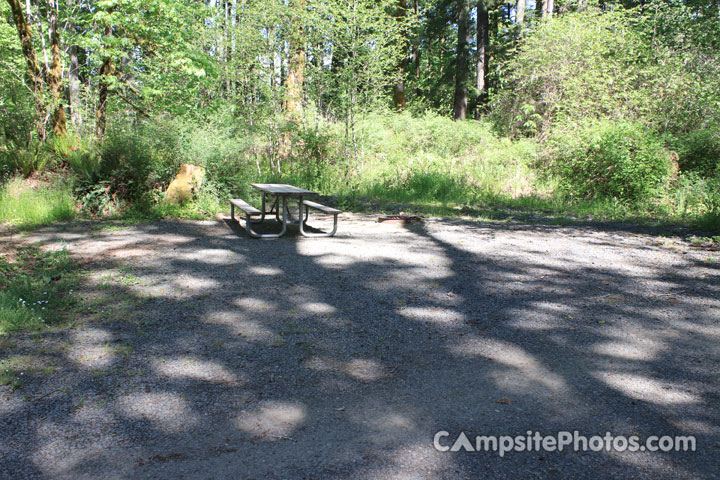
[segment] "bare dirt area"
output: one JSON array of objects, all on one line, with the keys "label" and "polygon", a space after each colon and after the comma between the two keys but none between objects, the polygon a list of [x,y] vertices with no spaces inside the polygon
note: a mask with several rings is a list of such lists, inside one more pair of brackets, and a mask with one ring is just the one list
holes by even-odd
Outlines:
[{"label": "bare dirt area", "polygon": [[[52,368],[29,371],[20,390],[0,386],[0,478],[127,478],[351,478],[355,479],[426,478],[718,478],[720,459],[720,269],[717,253],[696,249],[680,240],[625,229],[484,223],[432,219],[405,225],[375,223],[373,217],[345,215],[334,238],[307,238],[291,235],[275,240],[254,240],[228,221],[158,222],[130,226],[82,223],[53,226],[13,238],[52,249],[66,247],[88,273],[76,293],[83,299],[71,327],[11,336],[0,342],[3,357],[34,357]],[[439,442],[449,447],[459,435],[512,436],[578,431],[580,435],[669,436],[695,436],[696,452],[552,451],[439,451],[433,443],[437,431],[449,432]]]}]

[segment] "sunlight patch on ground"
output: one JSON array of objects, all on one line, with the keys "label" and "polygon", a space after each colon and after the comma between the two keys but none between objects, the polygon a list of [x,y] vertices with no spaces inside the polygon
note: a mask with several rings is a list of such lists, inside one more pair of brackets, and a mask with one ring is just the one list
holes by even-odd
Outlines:
[{"label": "sunlight patch on ground", "polygon": [[514,369],[513,376],[496,377],[495,380],[501,388],[520,391],[524,392],[531,383],[538,383],[555,392],[568,390],[565,380],[545,367],[533,356],[521,348],[506,342],[500,342],[492,340],[476,338],[465,340],[452,348],[453,353],[467,357],[483,357],[493,361],[502,366]]},{"label": "sunlight patch on ground", "polygon": [[646,339],[641,342],[637,341],[618,341],[596,344],[591,348],[598,354],[620,358],[629,360],[648,361],[655,360],[659,352],[663,351],[664,347],[656,342]]},{"label": "sunlight patch on ground", "polygon": [[396,412],[387,413],[375,416],[372,416],[370,422],[375,428],[383,430],[412,430],[415,426],[414,422],[406,416]]},{"label": "sunlight patch on ground", "polygon": [[272,441],[286,438],[305,422],[307,415],[306,407],[303,404],[279,401],[268,401],[257,410],[250,412],[241,412],[235,422],[236,426],[241,430],[253,435],[257,439]]},{"label": "sunlight patch on ground", "polygon": [[224,367],[216,362],[206,361],[190,357],[175,358],[155,360],[153,363],[153,369],[160,375],[173,378],[185,378],[216,383],[236,383],[239,381],[238,376],[230,372]]},{"label": "sunlight patch on ground", "polygon": [[699,396],[693,393],[689,392],[681,386],[659,381],[642,376],[626,373],[604,373],[594,375],[610,387],[622,393],[631,398],[648,402],[659,405],[679,405],[699,403],[701,400]]},{"label": "sunlight patch on ground", "polygon": [[354,265],[362,261],[352,256],[348,255],[341,255],[337,254],[335,255],[325,255],[317,257],[314,261],[320,266],[324,268],[335,269],[345,269]]},{"label": "sunlight patch on ground", "polygon": [[538,331],[552,331],[557,329],[560,327],[566,327],[566,322],[555,314],[551,315],[539,311],[529,318],[522,318],[525,316],[520,316],[511,321],[507,321],[507,325],[516,329]]},{"label": "sunlight patch on ground", "polygon": [[[686,321],[678,320],[673,322],[673,327],[684,331],[703,336],[712,337],[716,337],[716,341],[720,341],[720,327],[716,326],[711,326],[699,323],[696,321]],[[720,318],[720,309],[715,311],[715,318]]]},{"label": "sunlight patch on ground", "polygon": [[[647,472],[645,478],[653,478],[649,473],[652,471],[656,472],[654,478],[693,479],[699,478],[698,475],[684,468],[676,462],[668,458],[664,458],[664,454],[657,452],[622,452],[611,450],[608,452],[603,450],[603,453],[619,462],[626,464],[637,469],[638,471]],[[652,457],[652,461],[648,461],[648,457]],[[668,472],[672,472],[671,476],[668,476]]]},{"label": "sunlight patch on ground", "polygon": [[350,376],[359,379],[368,381],[375,380],[385,377],[387,374],[381,364],[374,360],[370,359],[355,359],[348,362],[344,369],[345,373]]},{"label": "sunlight patch on ground", "polygon": [[699,434],[712,435],[720,433],[720,426],[708,424],[710,423],[697,420],[693,420],[678,418],[668,422],[685,433],[698,435]]},{"label": "sunlight patch on ground", "polygon": [[464,315],[454,310],[438,307],[408,307],[399,311],[398,313],[403,316],[410,319],[447,325],[452,323],[459,322],[464,320]]},{"label": "sunlight patch on ground", "polygon": [[266,343],[280,338],[278,335],[257,321],[244,319],[244,315],[232,312],[219,312],[206,316],[205,322],[219,325],[223,325],[231,329],[233,334],[241,336],[243,339],[255,342],[261,342]]},{"label": "sunlight patch on ground", "polygon": [[402,446],[392,451],[388,455],[391,460],[390,464],[380,467],[361,470],[355,474],[356,478],[379,480],[422,480],[427,479],[460,477],[453,464],[454,457],[446,452],[440,452],[435,449],[431,440]]},{"label": "sunlight patch on ground", "polygon": [[338,372],[356,379],[366,381],[372,381],[388,377],[389,373],[380,363],[372,359],[355,359],[348,361],[340,361],[330,358],[314,357],[303,364],[308,368],[318,371],[331,371]]},{"label": "sunlight patch on ground", "polygon": [[40,424],[35,432],[37,439],[37,447],[32,455],[33,461],[39,470],[52,478],[62,476],[62,478],[78,478],[72,475],[68,475],[73,469],[85,462],[100,462],[111,466],[114,462],[117,469],[123,461],[129,460],[121,453],[115,452],[112,459],[106,457],[107,452],[124,439],[113,434],[106,435],[101,441],[91,441],[87,439],[98,437],[97,431],[90,432],[88,428],[82,427],[77,431],[70,433],[65,428],[53,423],[48,422]]},{"label": "sunlight patch on ground", "polygon": [[326,303],[318,302],[309,302],[302,305],[300,309],[313,313],[334,313],[337,309],[333,306]]},{"label": "sunlight patch on ground", "polygon": [[276,267],[262,266],[252,266],[247,268],[247,271],[252,274],[264,276],[268,276],[281,275],[284,273],[281,269]]},{"label": "sunlight patch on ground", "polygon": [[233,302],[236,306],[244,309],[252,311],[263,311],[274,310],[274,307],[268,304],[266,300],[248,296],[239,298]]},{"label": "sunlight patch on ground", "polygon": [[155,427],[170,431],[182,431],[198,423],[198,418],[192,411],[186,400],[177,394],[167,393],[132,393],[120,398],[117,403],[118,409],[130,418],[149,422]]},{"label": "sunlight patch on ground", "polygon": [[236,263],[241,255],[229,249],[219,248],[213,249],[202,249],[180,253],[175,256],[175,260],[185,260],[200,261],[204,263],[216,265],[224,265],[230,263]]},{"label": "sunlight patch on ground", "polygon": [[68,358],[85,367],[92,368],[100,368],[108,366],[114,358],[114,354],[109,345],[111,335],[104,330],[89,328],[90,329],[75,333],[73,342],[68,353]]},{"label": "sunlight patch on ground", "polygon": [[221,285],[217,280],[205,278],[192,277],[194,278],[179,278],[174,280],[174,284],[185,292],[190,291],[196,293],[203,293],[219,289]]}]

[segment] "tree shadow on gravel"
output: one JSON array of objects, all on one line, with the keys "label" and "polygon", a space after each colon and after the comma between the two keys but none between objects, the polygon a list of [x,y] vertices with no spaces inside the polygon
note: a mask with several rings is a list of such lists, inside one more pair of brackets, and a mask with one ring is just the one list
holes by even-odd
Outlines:
[{"label": "tree shadow on gravel", "polygon": [[[210,222],[164,222],[93,234],[46,229],[31,238],[51,246],[64,239],[73,252],[91,259],[85,295],[94,300],[86,321],[75,328],[22,339],[9,355],[34,354],[58,363],[56,374],[30,378],[21,394],[0,391],[0,476],[70,478],[568,478],[708,478],[715,474],[720,450],[718,399],[718,283],[715,271],[686,258],[660,265],[624,236],[627,246],[565,228],[544,228],[434,222],[395,229],[355,225],[326,240],[289,236],[273,241],[251,240],[239,227]],[[577,430],[584,435],[697,435],[698,452],[511,452],[502,457],[493,452],[438,452],[432,438],[441,429],[450,433],[442,442],[449,445],[461,431],[474,435],[519,435]]]}]

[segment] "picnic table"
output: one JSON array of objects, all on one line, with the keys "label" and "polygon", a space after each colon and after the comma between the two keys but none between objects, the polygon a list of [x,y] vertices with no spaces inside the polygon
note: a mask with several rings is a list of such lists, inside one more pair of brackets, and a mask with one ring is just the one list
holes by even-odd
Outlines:
[{"label": "picnic table", "polygon": [[[333,236],[337,229],[337,217],[341,211],[307,199],[309,197],[319,196],[317,192],[286,184],[249,184],[261,193],[261,208],[258,209],[241,199],[231,199],[231,218],[235,221],[234,210],[237,207],[245,213],[245,229],[252,238],[277,238],[283,236],[287,231],[287,225],[298,225],[300,233],[304,236],[313,237],[324,237]],[[316,233],[305,231],[310,208],[334,216],[332,231]],[[277,222],[281,223],[283,229],[278,233],[271,233],[259,234],[252,229],[252,225],[264,223],[266,215],[274,215]],[[298,204],[298,215],[294,215],[288,205],[291,201]]]}]

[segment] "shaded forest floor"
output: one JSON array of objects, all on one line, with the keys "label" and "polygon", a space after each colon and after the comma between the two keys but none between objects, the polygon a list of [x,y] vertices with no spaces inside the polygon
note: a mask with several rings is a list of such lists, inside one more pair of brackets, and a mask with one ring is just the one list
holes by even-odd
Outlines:
[{"label": "shaded forest floor", "polygon": [[[224,217],[214,221],[166,221],[133,224],[73,222],[13,236],[12,243],[32,243],[44,249],[66,248],[83,274],[74,289],[79,299],[63,327],[0,337],[6,381],[0,388],[0,476],[15,478],[513,478],[523,477],[708,478],[715,474],[720,450],[720,254],[675,237],[660,237],[657,231],[620,225],[580,226],[431,219],[407,227],[374,223],[374,216],[345,214],[336,237],[314,240],[290,235],[275,241],[254,241]],[[433,448],[433,436],[440,430],[471,435],[523,435],[529,430],[550,434],[576,430],[585,435],[696,435],[697,452],[511,452],[501,459],[496,453],[439,452]]]}]

